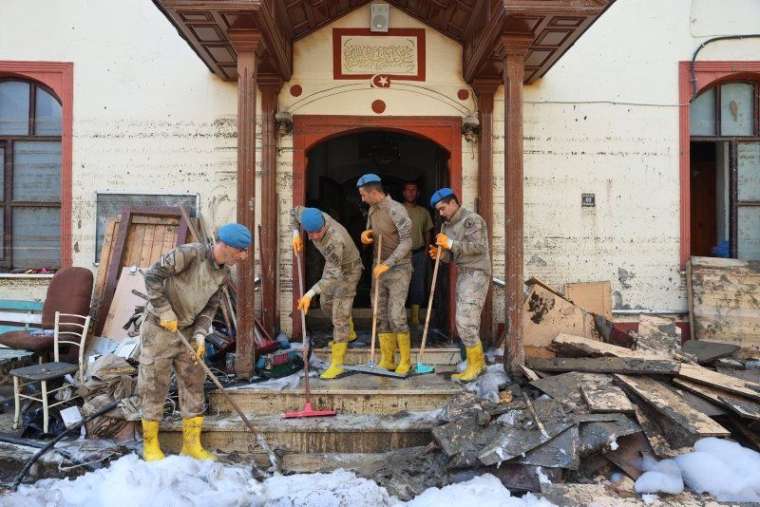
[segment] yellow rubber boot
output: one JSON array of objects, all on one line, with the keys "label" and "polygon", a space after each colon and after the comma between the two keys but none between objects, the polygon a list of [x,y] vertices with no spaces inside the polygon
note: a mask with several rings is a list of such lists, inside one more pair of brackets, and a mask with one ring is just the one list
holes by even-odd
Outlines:
[{"label": "yellow rubber boot", "polygon": [[356,340],[357,338],[357,334],[355,330],[354,323],[352,318],[349,318],[349,329],[348,342],[352,342]]},{"label": "yellow rubber boot", "polygon": [[346,352],[348,345],[347,343],[340,343],[332,342],[331,347],[331,364],[320,376],[320,378],[326,380],[333,379],[344,372],[343,366]]},{"label": "yellow rubber boot", "polygon": [[144,442],[143,457],[146,462],[158,461],[164,459],[165,456],[160,448],[158,437],[159,427],[159,421],[142,419],[143,437]]},{"label": "yellow rubber boot", "polygon": [[396,340],[396,333],[380,333],[379,337],[381,353],[381,359],[377,366],[389,370],[395,370],[396,367],[395,362]]},{"label": "yellow rubber boot", "polygon": [[402,375],[407,375],[410,369],[411,364],[411,360],[410,356],[411,352],[411,340],[409,332],[405,332],[396,334],[400,355],[400,361],[398,366],[395,370],[395,373]]},{"label": "yellow rubber boot", "polygon": [[412,304],[411,307],[411,321],[410,323],[415,326],[421,325],[420,324],[420,305],[416,304]]},{"label": "yellow rubber boot", "polygon": [[465,371],[461,373],[452,375],[452,379],[468,382],[473,380],[479,376],[485,369],[485,359],[481,343],[479,342],[476,346],[466,348],[467,364]]},{"label": "yellow rubber boot", "polygon": [[200,440],[200,436],[204,420],[203,415],[191,418],[183,419],[183,444],[180,454],[186,456],[201,460],[207,460],[214,461],[217,459],[215,455],[205,450],[202,446]]}]

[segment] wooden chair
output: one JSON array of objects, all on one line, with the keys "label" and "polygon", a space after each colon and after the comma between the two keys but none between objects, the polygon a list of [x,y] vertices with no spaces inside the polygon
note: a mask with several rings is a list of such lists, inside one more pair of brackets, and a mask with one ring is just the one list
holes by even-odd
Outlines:
[{"label": "wooden chair", "polygon": [[[9,372],[13,378],[15,407],[14,430],[19,428],[21,421],[21,399],[27,399],[43,404],[43,432],[48,433],[49,408],[66,403],[75,397],[50,404],[48,399],[49,395],[67,388],[69,384],[64,380],[65,375],[77,373],[80,383],[84,378],[84,359],[85,343],[90,324],[90,317],[86,316],[56,312],[54,328],[54,361],[15,369]],[[60,344],[78,347],[78,364],[60,362]],[[21,393],[23,387],[40,382],[41,390],[40,397]],[[48,391],[48,382],[60,379],[64,381],[60,387]]]}]

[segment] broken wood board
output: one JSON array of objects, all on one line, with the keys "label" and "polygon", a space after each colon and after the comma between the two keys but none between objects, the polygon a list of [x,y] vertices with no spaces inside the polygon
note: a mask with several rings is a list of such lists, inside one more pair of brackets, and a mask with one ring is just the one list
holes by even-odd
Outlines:
[{"label": "broken wood board", "polygon": [[528,452],[524,458],[520,458],[515,462],[526,465],[533,465],[548,468],[560,468],[574,470],[579,468],[580,461],[578,453],[580,438],[578,427],[575,424],[546,443]]},{"label": "broken wood board", "polygon": [[565,357],[611,357],[628,358],[651,359],[663,359],[663,356],[655,354],[637,351],[580,336],[563,333],[556,335],[552,342],[552,347]]},{"label": "broken wood board", "polygon": [[123,327],[130,319],[134,314],[136,307],[146,305],[147,301],[139,296],[134,294],[133,290],[146,294],[145,282],[142,274],[136,269],[124,269],[121,274],[111,303],[101,335],[110,339],[119,341],[130,337],[127,330]]},{"label": "broken wood board", "polygon": [[683,364],[679,372],[678,377],[686,380],[704,384],[748,398],[756,401],[760,401],[760,384],[738,379],[734,377],[720,373],[711,370],[697,365]]},{"label": "broken wood board", "polygon": [[668,317],[641,314],[639,318],[638,329],[636,335],[636,340],[637,350],[641,352],[645,351],[657,354],[667,355],[681,352],[681,330],[676,324],[676,319]]},{"label": "broken wood board", "polygon": [[584,458],[590,455],[608,451],[615,447],[617,438],[639,432],[641,432],[641,428],[636,422],[620,413],[620,418],[615,421],[610,421],[588,422],[579,424],[580,440],[578,448],[579,455]]},{"label": "broken wood board", "polygon": [[610,383],[602,384],[592,383],[581,381],[580,387],[582,396],[592,413],[634,413],[634,407],[621,388]]},{"label": "broken wood board", "polygon": [[731,356],[741,348],[738,345],[726,343],[715,342],[700,340],[690,340],[685,342],[682,348],[683,352],[687,353],[695,357],[699,364],[709,364],[719,359]]},{"label": "broken wood board", "polygon": [[550,376],[531,382],[531,384],[552,398],[573,409],[583,412],[588,411],[588,407],[582,397],[580,390],[580,383],[584,378],[584,376],[590,376],[588,381],[594,381],[596,376],[599,383],[612,381],[610,377],[605,375],[584,374],[575,372],[569,372],[558,375]]},{"label": "broken wood board", "polygon": [[743,355],[760,353],[760,261],[747,261],[732,259],[705,257],[692,257],[689,263],[690,300],[692,304],[691,312],[693,323],[691,331],[693,339],[730,343],[740,346]]},{"label": "broken wood board", "polygon": [[555,352],[549,348],[545,347],[525,346],[524,349],[526,358],[527,357],[552,358],[557,356]]},{"label": "broken wood board", "polygon": [[515,463],[503,463],[498,467],[482,467],[473,469],[472,472],[481,475],[487,473],[494,475],[501,481],[504,486],[512,491],[516,490],[534,492],[541,492],[541,481],[562,482],[562,470],[557,468],[546,468],[530,465],[526,465]]},{"label": "broken wood board", "polygon": [[635,480],[643,473],[640,468],[641,464],[641,460],[644,455],[654,456],[654,453],[648,440],[642,431],[633,434],[620,437],[617,441],[618,448],[605,453],[604,456],[614,464]]},{"label": "broken wood board", "polygon": [[569,283],[565,285],[565,295],[567,299],[584,310],[591,313],[603,316],[608,319],[612,318],[611,284],[608,280],[603,282],[593,282]]},{"label": "broken wood board", "polygon": [[712,403],[706,399],[684,389],[674,387],[673,390],[690,406],[695,410],[713,418],[720,416],[723,416],[729,413],[727,410],[716,404]]},{"label": "broken wood board", "polygon": [[550,372],[566,372],[573,371],[587,373],[610,373],[633,374],[676,375],[680,367],[679,362],[660,359],[625,358],[617,357],[600,357],[594,358],[582,357],[580,358],[556,358],[550,359],[528,358],[527,363],[530,368],[541,371]]},{"label": "broken wood board", "polygon": [[618,374],[614,374],[615,379],[625,388],[632,391],[641,398],[663,416],[689,433],[699,438],[711,436],[729,436],[731,432],[707,416],[693,409],[681,398],[664,384],[647,377],[634,377]]},{"label": "broken wood board", "polygon": [[669,443],[655,417],[653,418],[654,410],[649,407],[645,407],[642,402],[635,407],[635,416],[655,455],[660,458],[667,458],[676,456],[678,453]]},{"label": "broken wood board", "polygon": [[688,381],[688,380],[677,378],[672,381],[677,385],[693,393],[719,405],[727,408],[738,415],[749,419],[760,420],[760,404],[721,390],[713,387]]},{"label": "broken wood board", "polygon": [[523,306],[523,327],[524,345],[532,347],[548,347],[556,336],[560,333],[568,333],[598,340],[599,336],[595,324],[593,315],[585,311],[539,281],[532,279],[525,283],[531,288]]}]

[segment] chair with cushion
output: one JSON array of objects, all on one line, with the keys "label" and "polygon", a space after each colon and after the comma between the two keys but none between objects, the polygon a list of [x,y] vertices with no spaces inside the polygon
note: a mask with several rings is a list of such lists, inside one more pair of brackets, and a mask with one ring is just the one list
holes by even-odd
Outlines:
[{"label": "chair with cushion", "polygon": [[[77,373],[79,383],[83,382],[84,372],[84,354],[86,343],[86,339],[90,324],[90,316],[67,314],[56,312],[54,322],[53,344],[54,362],[42,363],[15,369],[9,372],[13,379],[15,408],[14,429],[18,429],[21,421],[21,399],[27,399],[43,404],[43,432],[48,433],[49,408],[69,402],[72,398],[67,399],[50,404],[48,399],[50,394],[69,388],[64,376]],[[59,352],[61,343],[78,349],[78,363],[62,362]],[[40,383],[40,398],[30,394],[21,394],[24,387],[35,383]],[[62,386],[48,390],[48,382],[62,380]]]},{"label": "chair with cushion", "polygon": [[[42,311],[41,326],[42,330],[53,330],[56,312],[67,314],[86,315],[90,314],[90,302],[93,284],[93,273],[88,269],[77,267],[70,267],[59,270],[52,279],[48,287],[46,297]],[[19,330],[0,334],[0,343],[12,348],[29,350],[49,359],[53,346],[53,333],[42,334],[39,330]],[[66,346],[62,352],[62,356],[65,361],[74,362],[77,357],[76,347]]]}]

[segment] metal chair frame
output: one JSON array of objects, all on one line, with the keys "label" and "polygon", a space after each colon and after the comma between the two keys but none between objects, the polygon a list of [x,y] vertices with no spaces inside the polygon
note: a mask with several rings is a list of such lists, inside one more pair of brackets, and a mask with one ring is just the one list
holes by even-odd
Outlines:
[{"label": "metal chair frame", "polygon": [[[48,433],[49,409],[56,406],[69,402],[79,396],[52,403],[48,401],[49,395],[68,388],[70,384],[65,381],[66,373],[43,380],[32,380],[24,382],[13,371],[9,372],[13,376],[15,412],[13,428],[17,430],[21,422],[21,399],[27,399],[43,404],[43,432]],[[54,339],[54,362],[37,365],[71,364],[69,363],[60,363],[59,344],[67,344],[78,347],[78,365],[77,376],[80,383],[84,381],[84,356],[86,339],[91,321],[91,317],[74,314],[67,314],[56,311],[55,316]],[[23,387],[39,383],[41,387],[41,397],[21,393]],[[64,382],[60,387],[48,390],[47,382],[63,378]],[[62,323],[67,329],[78,327],[79,331],[63,331],[59,330],[61,323],[61,317],[66,317],[65,322]],[[74,341],[70,337],[79,337],[79,341]]]}]

